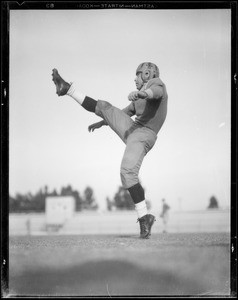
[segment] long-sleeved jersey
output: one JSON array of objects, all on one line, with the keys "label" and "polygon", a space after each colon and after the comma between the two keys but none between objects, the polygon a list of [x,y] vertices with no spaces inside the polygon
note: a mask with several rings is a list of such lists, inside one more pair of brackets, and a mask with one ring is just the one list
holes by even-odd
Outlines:
[{"label": "long-sleeved jersey", "polygon": [[164,83],[162,82],[160,78],[153,78],[146,83],[141,89],[140,91],[143,91],[147,93],[148,97],[144,99],[140,98],[138,100],[131,102],[128,106],[123,109],[124,112],[130,116],[136,115],[135,122],[136,124],[144,126],[149,128],[153,130],[157,134],[162,126],[166,118],[167,112],[167,105],[168,97],[166,87]]}]

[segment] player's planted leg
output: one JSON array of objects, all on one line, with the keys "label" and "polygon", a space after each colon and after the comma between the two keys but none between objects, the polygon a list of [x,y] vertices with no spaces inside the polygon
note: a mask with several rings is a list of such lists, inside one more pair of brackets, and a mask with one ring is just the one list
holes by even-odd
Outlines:
[{"label": "player's planted leg", "polygon": [[128,189],[129,192],[135,205],[135,209],[137,213],[138,217],[137,223],[138,221],[140,225],[140,238],[147,239],[148,239],[151,234],[151,229],[153,225],[156,220],[154,216],[152,214],[148,214],[147,207],[145,199],[144,190],[140,183],[137,183],[137,184],[129,188]]},{"label": "player's planted leg", "polygon": [[[133,201],[135,205],[135,209],[137,213],[138,219],[140,226],[140,238],[149,238],[151,232],[151,228],[156,218],[148,213],[147,204],[145,198],[145,194],[144,189],[140,184],[138,176],[139,172],[143,159],[147,152],[145,147],[146,143],[141,143],[139,138],[140,136],[140,131],[137,130],[133,135],[128,137],[127,144],[122,161],[121,166],[121,180],[124,187],[127,188]],[[137,135],[138,133],[138,137],[136,140]]]}]

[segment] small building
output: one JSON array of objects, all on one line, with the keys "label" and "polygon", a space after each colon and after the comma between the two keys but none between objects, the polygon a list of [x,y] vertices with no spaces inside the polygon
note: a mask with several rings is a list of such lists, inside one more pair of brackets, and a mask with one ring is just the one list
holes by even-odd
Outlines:
[{"label": "small building", "polygon": [[50,231],[58,231],[67,221],[73,217],[75,210],[75,198],[72,196],[50,196],[46,197],[46,229]]}]

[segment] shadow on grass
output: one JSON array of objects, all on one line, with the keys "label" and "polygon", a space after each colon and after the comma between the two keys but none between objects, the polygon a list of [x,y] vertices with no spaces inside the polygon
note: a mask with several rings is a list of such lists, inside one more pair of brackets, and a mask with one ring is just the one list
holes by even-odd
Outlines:
[{"label": "shadow on grass", "polygon": [[139,239],[138,235],[119,235],[118,238],[126,238],[139,240]]},{"label": "shadow on grass", "polygon": [[206,282],[202,278],[184,277],[167,270],[160,269],[154,270],[143,269],[133,263],[117,260],[104,260],[100,261],[89,262],[69,268],[63,269],[42,268],[35,271],[25,271],[17,276],[11,275],[9,281],[10,295],[25,296],[115,296],[132,295],[136,296],[149,295],[197,295],[206,294],[209,289]]}]

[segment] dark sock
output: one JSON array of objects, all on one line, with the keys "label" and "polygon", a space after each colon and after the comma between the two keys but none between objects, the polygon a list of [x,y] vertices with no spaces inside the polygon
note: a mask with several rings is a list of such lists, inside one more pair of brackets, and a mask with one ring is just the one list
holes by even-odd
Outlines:
[{"label": "dark sock", "polygon": [[144,200],[145,199],[144,190],[140,183],[137,183],[137,184],[129,188],[128,189],[129,192],[133,200],[134,204],[136,204]]},{"label": "dark sock", "polygon": [[97,101],[87,96],[86,96],[82,104],[82,108],[83,107],[87,110],[91,112],[95,112],[96,104],[97,106]]}]

